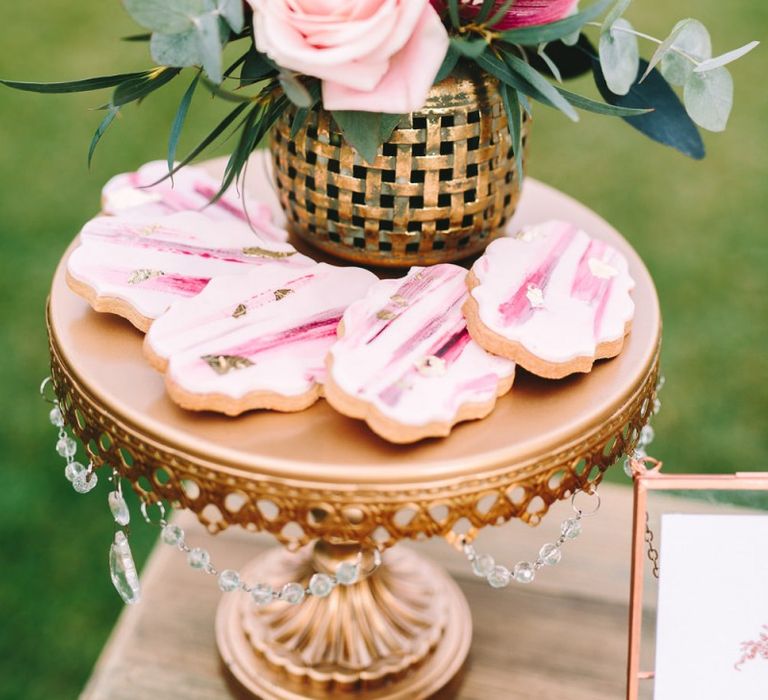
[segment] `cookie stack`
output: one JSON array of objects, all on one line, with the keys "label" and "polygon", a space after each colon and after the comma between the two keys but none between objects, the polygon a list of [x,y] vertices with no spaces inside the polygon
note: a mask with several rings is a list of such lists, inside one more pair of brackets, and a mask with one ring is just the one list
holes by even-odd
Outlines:
[{"label": "cookie stack", "polygon": [[306,409],[323,395],[338,412],[365,421],[375,433],[394,443],[410,443],[429,437],[446,436],[456,423],[489,415],[499,397],[511,391],[517,366],[549,380],[591,370],[596,359],[617,356],[630,329],[635,307],[629,294],[634,285],[623,254],[567,222],[549,221],[493,242],[469,271],[452,263],[412,269],[400,279],[380,280],[368,270],[317,263],[293,249],[282,230],[273,225],[268,208],[230,193],[206,207],[214,181],[204,172],[189,167],[171,188],[166,182],[152,186],[159,164],[149,164],[137,172],[113,178],[104,190],[104,215],[87,223],[68,262],[68,283],[96,309],[124,316],[146,334],[144,346],[148,361],[164,375],[169,396],[185,409],[218,411],[233,416],[255,408],[290,412]]}]

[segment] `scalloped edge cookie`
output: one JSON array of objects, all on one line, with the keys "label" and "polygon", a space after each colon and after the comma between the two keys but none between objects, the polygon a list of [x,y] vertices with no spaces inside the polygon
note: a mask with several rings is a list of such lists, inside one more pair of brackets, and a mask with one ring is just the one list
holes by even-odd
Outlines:
[{"label": "scalloped edge cookie", "polygon": [[[609,244],[592,238],[573,224],[560,221],[549,221],[523,230],[515,236],[497,239],[474,264],[467,278],[470,295],[464,306],[464,313],[472,337],[489,352],[508,358],[535,375],[550,379],[559,379],[575,373],[590,372],[596,360],[615,357],[622,351],[626,336],[631,330],[634,306],[630,293],[634,286],[626,258]],[[576,349],[568,350],[569,342]]]}]

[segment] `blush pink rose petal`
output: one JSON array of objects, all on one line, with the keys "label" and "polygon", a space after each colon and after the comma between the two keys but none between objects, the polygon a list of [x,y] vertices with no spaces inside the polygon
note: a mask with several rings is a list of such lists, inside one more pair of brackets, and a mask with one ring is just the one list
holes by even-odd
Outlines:
[{"label": "blush pink rose petal", "polygon": [[447,51],[450,39],[437,13],[427,0],[249,0],[254,9],[254,35],[257,48],[284,68],[322,79],[324,108],[395,113],[410,112],[422,107]]}]

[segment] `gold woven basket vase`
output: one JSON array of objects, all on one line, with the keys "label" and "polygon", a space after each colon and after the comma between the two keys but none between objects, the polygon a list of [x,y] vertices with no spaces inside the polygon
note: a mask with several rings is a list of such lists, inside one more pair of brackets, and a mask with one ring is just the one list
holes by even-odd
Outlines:
[{"label": "gold woven basket vase", "polygon": [[[506,116],[496,79],[467,69],[459,75],[454,75],[433,86],[423,109],[405,116],[371,163],[366,163],[358,152],[345,140],[328,111],[313,109],[300,131],[291,139],[292,110],[281,116],[272,132],[271,149],[280,200],[292,233],[332,255],[362,264],[396,267],[454,261],[480,252],[499,234],[513,213],[519,197],[519,186]],[[524,122],[524,141],[529,128]]]}]

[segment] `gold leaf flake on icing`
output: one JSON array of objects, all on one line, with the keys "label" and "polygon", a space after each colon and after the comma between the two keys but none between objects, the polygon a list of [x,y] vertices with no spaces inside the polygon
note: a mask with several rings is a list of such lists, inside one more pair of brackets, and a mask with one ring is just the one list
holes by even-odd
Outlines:
[{"label": "gold leaf flake on icing", "polygon": [[239,318],[243,316],[247,313],[247,309],[246,305],[241,303],[242,304],[238,304],[232,314],[232,318]]},{"label": "gold leaf flake on icing", "polygon": [[150,224],[143,227],[138,231],[139,235],[145,236],[149,236],[155,233],[160,230],[160,226],[156,224]]},{"label": "gold leaf flake on icing", "polygon": [[594,276],[601,279],[609,279],[617,276],[618,270],[614,267],[600,259],[595,257],[590,257],[588,260],[588,265],[591,273]]},{"label": "gold leaf flake on icing", "polygon": [[520,240],[527,243],[535,240],[541,235],[540,231],[535,227],[529,227],[524,227],[514,235],[514,239]]},{"label": "gold leaf flake on icing", "polygon": [[391,320],[396,318],[396,314],[392,310],[383,309],[376,313],[376,317],[381,320]]},{"label": "gold leaf flake on icing", "polygon": [[259,257],[277,259],[283,259],[294,255],[297,251],[275,251],[256,246],[246,247],[241,250],[243,254],[250,257]]},{"label": "gold leaf flake on icing", "polygon": [[134,285],[139,284],[150,279],[165,275],[164,271],[144,268],[134,270],[130,275],[128,279],[128,283]]},{"label": "gold leaf flake on icing", "polygon": [[431,377],[437,377],[445,375],[447,369],[445,360],[435,355],[428,355],[416,363],[416,369],[422,376]]},{"label": "gold leaf flake on icing", "polygon": [[284,298],[290,294],[294,292],[294,290],[290,288],[282,288],[274,291],[275,300],[279,301]]},{"label": "gold leaf flake on icing", "polygon": [[399,294],[392,295],[389,299],[396,305],[402,307],[407,306],[407,301],[405,297]]},{"label": "gold leaf flake on icing", "polygon": [[545,305],[543,291],[538,287],[532,284],[530,284],[527,289],[526,296],[533,308],[543,308]]},{"label": "gold leaf flake on icing", "polygon": [[230,371],[244,369],[253,366],[253,362],[245,357],[234,355],[204,355],[201,359],[207,363],[217,374],[224,375]]}]

